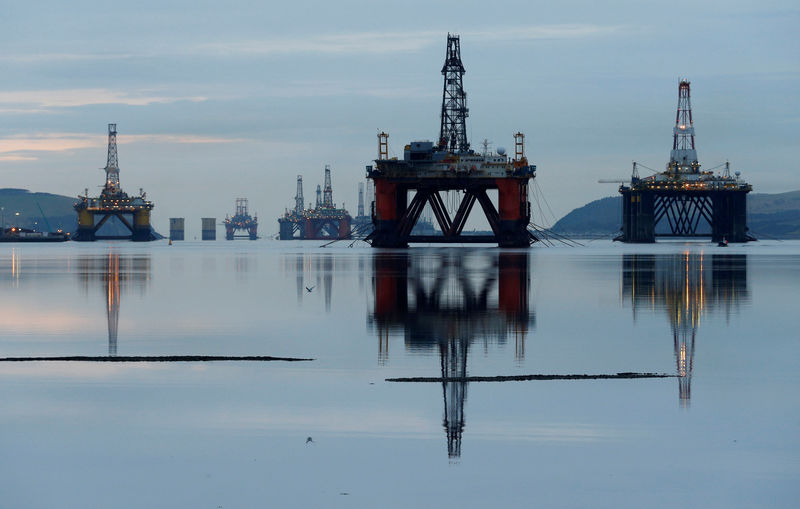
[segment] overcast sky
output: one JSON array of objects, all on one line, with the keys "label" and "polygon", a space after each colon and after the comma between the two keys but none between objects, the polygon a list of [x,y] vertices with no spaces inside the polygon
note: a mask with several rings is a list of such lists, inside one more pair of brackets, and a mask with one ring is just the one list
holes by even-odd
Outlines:
[{"label": "overcast sky", "polygon": [[467,128],[474,147],[486,138],[496,146],[513,147],[512,133],[525,132],[528,158],[538,166],[536,182],[557,218],[595,198],[616,194],[616,187],[596,180],[629,176],[632,160],[661,171],[668,160],[680,76],[691,80],[698,157],[706,169],[728,161],[761,193],[800,189],[800,35],[800,8],[796,1],[610,2],[373,2],[148,2],[24,2],[0,0],[0,185],[76,196],[103,183],[108,123],[117,123],[122,187],[132,193],[143,187],[155,204],[153,222],[158,230],[167,230],[168,217],[187,217],[187,239],[199,228],[199,218],[232,213],[235,197],[247,197],[262,223],[261,234],[277,232],[276,217],[293,204],[296,175],[304,175],[306,202],[310,201],[328,163],[333,169],[334,200],[355,214],[358,182],[364,178],[364,166],[377,156],[377,130],[387,130],[392,154],[402,156],[403,145],[413,139],[435,139],[438,133],[443,60],[448,32],[460,34],[470,115]]}]

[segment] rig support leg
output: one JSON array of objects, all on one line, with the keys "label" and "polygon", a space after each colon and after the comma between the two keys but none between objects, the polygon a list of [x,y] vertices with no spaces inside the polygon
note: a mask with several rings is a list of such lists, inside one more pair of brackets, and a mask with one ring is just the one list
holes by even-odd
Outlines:
[{"label": "rig support leg", "polygon": [[280,240],[291,240],[294,236],[294,223],[289,222],[285,221],[280,223],[280,231],[279,236]]},{"label": "rig support leg", "polygon": [[506,178],[496,180],[498,191],[498,231],[494,232],[497,237],[499,247],[529,247],[532,240],[527,229],[530,222],[530,207],[527,198],[527,180]]},{"label": "rig support leg", "polygon": [[94,215],[86,210],[78,210],[78,228],[76,234],[72,240],[81,241],[95,241]]},{"label": "rig support leg", "polygon": [[622,234],[615,239],[623,242],[634,243],[651,243],[655,242],[655,227],[654,204],[655,201],[653,193],[637,191],[623,191],[622,230]]},{"label": "rig support leg", "polygon": [[719,242],[724,239],[730,242],[747,242],[753,239],[747,234],[746,215],[746,194],[742,192],[717,192],[712,195],[712,242]]},{"label": "rig support leg", "polygon": [[151,232],[150,221],[150,209],[141,209],[134,212],[133,217],[132,240],[135,241],[148,241],[155,240]]},{"label": "rig support leg", "polygon": [[399,248],[408,247],[407,237],[403,237],[399,232],[400,220],[406,213],[407,205],[407,191],[395,183],[377,179],[375,179],[375,215],[373,221],[375,227],[372,236],[372,247],[392,247]]}]

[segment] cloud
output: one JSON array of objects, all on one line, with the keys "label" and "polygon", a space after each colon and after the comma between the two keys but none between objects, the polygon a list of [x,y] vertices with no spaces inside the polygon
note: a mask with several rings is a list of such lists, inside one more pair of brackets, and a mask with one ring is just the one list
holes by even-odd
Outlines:
[{"label": "cloud", "polygon": [[[0,161],[21,161],[38,160],[32,153],[41,152],[61,152],[73,150],[106,147],[108,138],[104,135],[84,133],[46,133],[43,134],[16,135],[0,138]],[[186,134],[131,134],[120,137],[120,142],[127,143],[172,144],[211,144],[244,142],[249,140],[242,138],[235,138]]]},{"label": "cloud", "polygon": [[[22,112],[47,112],[49,108],[65,108],[106,104],[120,104],[134,106],[144,106],[157,103],[169,103],[181,101],[188,101],[199,102],[207,100],[207,97],[195,96],[173,96],[158,94],[151,90],[144,90],[129,92],[97,88],[79,89],[39,90],[13,91],[0,91],[0,109],[4,105],[13,105],[5,111]],[[29,104],[28,108],[22,107]]]},{"label": "cloud", "polygon": [[25,155],[15,155],[0,155],[0,161],[35,161],[39,159],[33,156]]},{"label": "cloud", "polygon": [[[244,40],[227,40],[210,43],[180,45],[169,45],[157,48],[141,48],[135,51],[113,52],[103,52],[11,53],[0,54],[0,61],[27,63],[38,63],[72,61],[99,61],[141,58],[214,56],[218,57],[241,56],[276,56],[296,54],[351,55],[360,54],[387,54],[416,52],[433,45],[442,44],[446,29],[431,30],[389,31],[372,31],[349,33],[323,34]],[[528,40],[539,39],[583,39],[621,33],[626,27],[615,25],[573,24],[556,24],[551,25],[499,26],[478,30],[464,30],[458,33],[472,43]]]},{"label": "cloud", "polygon": [[11,154],[19,152],[56,152],[97,147],[105,145],[105,139],[96,135],[69,133],[54,133],[50,134],[22,135],[15,135],[3,138],[0,138],[0,154]]},{"label": "cloud", "polygon": [[468,31],[463,33],[464,37],[478,42],[528,40],[555,39],[580,39],[611,35],[626,29],[622,26],[581,24],[562,24],[558,25],[547,25],[516,27],[511,27],[500,29],[493,29],[477,31]]},{"label": "cloud", "polygon": [[309,80],[311,81],[297,81],[289,82],[284,85],[268,87],[258,92],[262,95],[270,97],[287,98],[303,98],[341,96],[364,96],[388,99],[404,99],[437,96],[435,92],[417,87],[388,87],[377,84],[370,84],[359,82]]},{"label": "cloud", "polygon": [[[341,54],[377,54],[414,52],[435,44],[441,44],[445,30],[426,30],[424,31],[390,32],[364,32],[360,33],[320,35],[309,37],[290,37],[243,41],[234,41],[203,44],[195,47],[196,52],[208,55],[280,55],[302,53]],[[541,39],[578,39],[608,35],[618,32],[624,27],[583,24],[563,24],[514,27],[499,27],[477,31],[462,31],[461,35],[472,42],[507,41]]]}]

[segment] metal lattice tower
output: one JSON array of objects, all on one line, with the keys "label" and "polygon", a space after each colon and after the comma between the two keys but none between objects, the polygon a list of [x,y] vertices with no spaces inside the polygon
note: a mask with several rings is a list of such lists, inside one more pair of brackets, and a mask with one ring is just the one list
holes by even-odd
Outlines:
[{"label": "metal lattice tower", "polygon": [[302,182],[302,176],[298,174],[297,179],[297,189],[295,199],[295,214],[298,216],[302,215],[304,207],[303,187]]},{"label": "metal lattice tower", "polygon": [[323,207],[334,208],[332,193],[331,174],[330,165],[325,165],[325,175],[323,195]]},{"label": "metal lattice tower", "polygon": [[316,206],[315,208],[319,209],[322,205],[322,193],[321,186],[317,184],[316,195]]},{"label": "metal lattice tower", "polygon": [[358,186],[358,204],[357,217],[364,217],[364,185],[361,181]]},{"label": "metal lattice tower", "polygon": [[378,159],[383,160],[388,159],[388,139],[389,135],[385,132],[381,132],[377,135],[378,137]]},{"label": "metal lattice tower", "polygon": [[521,161],[525,160],[524,140],[525,136],[522,132],[518,132],[514,134],[515,150],[515,161]]},{"label": "metal lattice tower", "polygon": [[698,173],[700,165],[698,163],[695,143],[690,96],[690,84],[688,80],[682,79],[679,83],[679,95],[675,126],[673,132],[673,145],[667,170],[674,173]]},{"label": "metal lattice tower", "polygon": [[466,119],[468,115],[466,96],[463,86],[463,75],[465,71],[460,54],[460,36],[448,34],[446,59],[442,71],[444,78],[439,147],[452,152],[465,152],[469,150],[466,128]]},{"label": "metal lattice tower", "polygon": [[117,135],[116,124],[108,124],[108,145],[107,164],[104,169],[106,172],[106,180],[105,189],[112,192],[118,191],[120,187],[119,178],[119,171],[117,150],[116,135]]},{"label": "metal lattice tower", "polygon": [[236,216],[244,216],[248,215],[248,199],[244,198],[237,198],[235,202]]}]

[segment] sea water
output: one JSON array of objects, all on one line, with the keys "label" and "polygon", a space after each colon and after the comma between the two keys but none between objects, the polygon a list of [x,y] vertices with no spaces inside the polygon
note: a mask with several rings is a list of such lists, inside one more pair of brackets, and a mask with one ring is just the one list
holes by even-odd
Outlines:
[{"label": "sea water", "polygon": [[[342,242],[321,249],[319,241],[232,241],[228,242],[12,244],[0,245],[0,357],[22,359],[0,362],[0,507],[29,508],[75,507],[525,507],[795,507],[800,497],[800,306],[800,241],[762,241],[723,248],[704,242],[668,242],[645,246],[586,241],[582,246],[503,250],[492,247],[417,247],[407,250],[378,250]],[[108,362],[137,356],[275,356],[302,361]],[[664,374],[664,378],[513,380],[516,375],[614,375],[618,373]],[[86,355],[86,361],[31,361],[27,358]],[[430,381],[387,381],[420,377]]]}]

